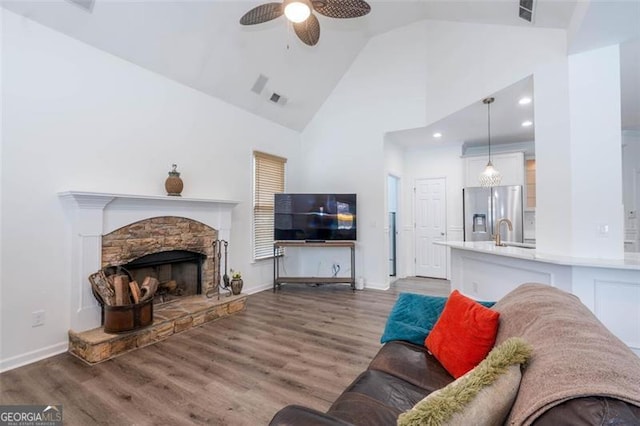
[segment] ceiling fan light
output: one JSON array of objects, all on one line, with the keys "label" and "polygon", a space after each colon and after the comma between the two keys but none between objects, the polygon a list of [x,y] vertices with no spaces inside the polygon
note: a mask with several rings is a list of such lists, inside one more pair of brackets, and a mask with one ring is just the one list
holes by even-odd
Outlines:
[{"label": "ceiling fan light", "polygon": [[284,11],[285,16],[292,22],[297,23],[303,22],[309,17],[311,13],[311,9],[308,1],[298,1],[300,0],[290,2],[285,6]]}]

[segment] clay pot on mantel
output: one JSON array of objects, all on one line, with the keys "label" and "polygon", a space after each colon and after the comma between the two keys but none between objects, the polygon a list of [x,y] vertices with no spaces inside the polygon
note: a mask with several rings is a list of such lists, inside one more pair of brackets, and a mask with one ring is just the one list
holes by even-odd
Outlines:
[{"label": "clay pot on mantel", "polygon": [[168,172],[169,177],[165,180],[165,187],[168,196],[180,196],[183,189],[183,182],[180,177],[180,173],[176,170],[178,165],[174,164],[172,166],[172,170]]}]

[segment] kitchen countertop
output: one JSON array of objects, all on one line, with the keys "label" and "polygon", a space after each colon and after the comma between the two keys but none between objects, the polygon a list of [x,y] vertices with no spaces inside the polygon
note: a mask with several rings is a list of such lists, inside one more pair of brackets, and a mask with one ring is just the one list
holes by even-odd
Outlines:
[{"label": "kitchen countertop", "polygon": [[450,241],[452,242],[435,242],[434,244],[446,246],[456,249],[520,259],[534,261],[570,266],[635,270],[640,271],[640,253],[626,253],[623,259],[605,259],[564,256],[544,253],[540,253],[537,249],[508,246],[495,246],[495,243],[490,241],[472,242]]}]

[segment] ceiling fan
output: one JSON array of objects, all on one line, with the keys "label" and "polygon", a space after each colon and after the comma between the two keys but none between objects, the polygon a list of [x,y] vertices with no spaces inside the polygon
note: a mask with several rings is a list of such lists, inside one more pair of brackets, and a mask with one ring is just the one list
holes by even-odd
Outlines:
[{"label": "ceiling fan", "polygon": [[320,27],[318,19],[312,12],[313,11],[331,18],[353,18],[363,16],[369,13],[371,9],[370,5],[363,0],[285,0],[281,2],[275,2],[263,4],[248,11],[240,20],[241,25],[253,25],[263,23],[279,17],[284,14],[292,23],[296,34],[302,42],[310,46],[316,45],[320,35]]}]

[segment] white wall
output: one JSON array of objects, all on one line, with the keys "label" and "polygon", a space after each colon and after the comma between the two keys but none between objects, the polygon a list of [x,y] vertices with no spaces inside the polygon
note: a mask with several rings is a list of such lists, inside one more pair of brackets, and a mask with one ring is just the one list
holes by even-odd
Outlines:
[{"label": "white wall", "polygon": [[[425,88],[424,84],[425,62],[423,47],[427,42],[424,24],[414,24],[372,39],[359,55],[302,135],[306,177],[305,186],[309,191],[328,192],[355,192],[358,196],[358,235],[356,275],[363,276],[367,287],[386,288],[388,276],[385,224],[386,220],[386,177],[383,145],[385,131],[425,125]],[[308,262],[318,262],[316,257]]]},{"label": "white wall", "polygon": [[[3,262],[2,249],[3,246],[2,241],[4,241],[2,232],[3,216],[3,199],[2,195],[3,191],[2,179],[1,179],[3,171],[3,140],[4,136],[3,119],[3,106],[4,102],[0,102],[0,307],[3,306],[2,266]],[[2,37],[4,27],[3,22],[4,9],[0,7],[0,100],[3,100],[3,63],[4,53]],[[3,323],[2,315],[0,315],[0,354],[3,353],[3,346],[4,346],[2,337]]]},{"label": "white wall", "polygon": [[[405,188],[406,194],[413,194],[413,188],[417,179],[446,177],[446,219],[447,229],[446,241],[462,241],[464,237],[463,232],[463,204],[462,189],[464,185],[464,160],[460,157],[461,151],[461,144],[438,146],[421,149],[410,149],[405,152],[405,161],[408,184]],[[406,250],[410,253],[408,265],[411,276],[415,274],[415,244],[412,236]],[[415,205],[410,206],[412,222],[415,222]],[[447,277],[450,278],[450,271],[447,269]],[[413,235],[413,225],[411,229]]]},{"label": "white wall", "polygon": [[[234,209],[230,245],[230,266],[243,272],[247,292],[271,283],[272,265],[270,261],[252,263],[250,226],[252,205],[252,150],[257,149],[286,157],[291,190],[296,188],[299,159],[299,134],[81,43],[4,10],[2,66],[2,198],[2,329],[1,370],[66,350],[69,300],[70,260],[68,226],[57,191],[80,190],[159,195],[164,194],[164,181],[171,164],[177,162],[186,186],[182,196],[237,200],[241,203]],[[31,311],[45,309],[45,326],[31,328]]]},{"label": "white wall", "polygon": [[436,21],[426,21],[429,42],[424,46],[427,56],[427,72],[426,79],[427,93],[426,120],[429,124],[445,117],[475,102],[479,102],[489,94],[494,93],[532,74],[538,65],[553,61],[566,55],[565,41],[566,32],[562,30],[524,27],[518,27]]},{"label": "white wall", "polygon": [[[386,242],[383,228],[385,209],[385,186],[384,133],[424,126],[464,107],[533,73],[537,64],[552,61],[565,56],[565,32],[557,30],[505,27],[462,23],[423,21],[373,38],[358,57],[302,135],[308,188],[326,191],[358,191],[359,237],[358,251],[364,257],[358,269],[364,272],[368,286],[383,287],[386,280]],[[404,256],[403,267],[411,266],[413,257]],[[410,188],[408,177],[404,176],[403,189]],[[450,223],[461,223],[461,217]],[[404,249],[411,248],[405,240]],[[405,200],[412,198],[405,192]]]}]

